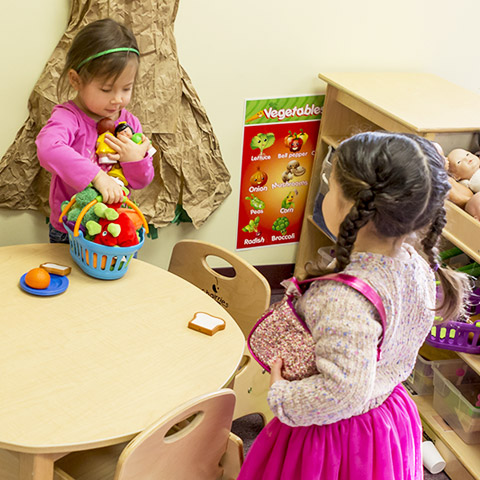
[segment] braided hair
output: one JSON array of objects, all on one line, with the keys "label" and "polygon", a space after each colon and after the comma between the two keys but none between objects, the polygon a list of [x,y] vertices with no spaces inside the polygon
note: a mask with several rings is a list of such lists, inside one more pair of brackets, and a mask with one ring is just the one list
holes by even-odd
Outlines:
[{"label": "braided hair", "polygon": [[335,152],[333,172],[345,199],[355,202],[340,226],[335,247],[338,271],[342,271],[348,264],[359,230],[370,221],[379,236],[387,238],[401,237],[416,232],[422,232],[424,236],[421,242],[427,261],[438,274],[444,294],[442,304],[436,309],[445,319],[454,318],[464,314],[465,299],[470,288],[468,276],[441,266],[438,254],[438,246],[446,220],[444,204],[450,188],[443,158],[431,142],[416,135],[378,132],[369,132],[356,135],[343,142]]}]

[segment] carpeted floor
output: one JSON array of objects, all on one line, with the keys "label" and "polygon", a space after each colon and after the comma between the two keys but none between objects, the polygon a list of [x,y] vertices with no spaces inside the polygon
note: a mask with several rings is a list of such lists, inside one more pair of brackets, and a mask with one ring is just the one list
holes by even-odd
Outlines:
[{"label": "carpeted floor", "polygon": [[[260,432],[263,427],[263,421],[260,415],[256,414],[251,414],[234,421],[232,427],[232,432],[239,436],[243,440],[245,455],[247,454],[249,449],[256,437]],[[424,473],[425,475],[424,480],[449,480],[449,477],[443,472],[434,475],[430,473],[424,468]]]}]

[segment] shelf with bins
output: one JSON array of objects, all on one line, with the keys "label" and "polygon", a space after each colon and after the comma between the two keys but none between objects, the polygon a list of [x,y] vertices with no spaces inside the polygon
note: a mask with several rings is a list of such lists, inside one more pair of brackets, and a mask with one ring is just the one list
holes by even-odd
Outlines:
[{"label": "shelf with bins", "polygon": [[433,408],[433,396],[421,396],[415,395],[413,398],[419,411],[424,431],[434,442],[436,447],[445,460],[447,464],[445,471],[452,480],[477,480],[480,476],[480,463],[479,446],[466,444],[440,416]]},{"label": "shelf with bins", "polygon": [[[295,275],[300,278],[306,277],[305,263],[314,258],[318,249],[332,244],[331,240],[314,221],[313,216],[315,201],[319,187],[322,163],[330,147],[336,148],[344,139],[363,131],[381,130],[416,134],[438,142],[447,153],[454,148],[472,149],[475,132],[480,131],[480,96],[433,75],[420,73],[394,72],[320,73],[319,78],[327,84],[326,96],[314,163],[296,261]],[[420,397],[416,399],[426,429],[451,451],[449,456],[459,461],[449,463],[452,479],[480,479],[480,445],[467,445],[452,431],[442,425],[433,409],[431,398]],[[444,231],[444,237],[476,261],[480,263],[480,223],[453,204],[447,201],[447,225]],[[470,355],[459,355],[480,374],[480,359]]]}]

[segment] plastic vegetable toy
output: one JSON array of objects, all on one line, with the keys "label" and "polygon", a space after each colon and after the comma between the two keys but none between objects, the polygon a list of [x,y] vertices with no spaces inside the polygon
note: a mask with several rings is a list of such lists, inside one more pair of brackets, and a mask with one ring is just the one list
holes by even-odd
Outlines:
[{"label": "plastic vegetable toy", "polygon": [[[70,201],[66,201],[62,203],[62,211],[66,212],[66,219],[61,218],[73,229],[77,219],[84,207],[95,199],[100,200],[101,196],[97,190],[90,186],[89,186],[72,197]],[[82,231],[85,231],[84,226],[87,221],[94,220],[94,221],[98,220],[98,216],[95,214],[93,209],[89,209],[84,216],[81,225]]]},{"label": "plastic vegetable toy", "polygon": [[138,244],[139,240],[134,223],[126,213],[120,213],[102,203],[98,203],[94,206],[95,212],[99,218],[98,222],[92,221],[87,222],[86,227],[94,242],[102,245],[111,246],[127,247]]}]

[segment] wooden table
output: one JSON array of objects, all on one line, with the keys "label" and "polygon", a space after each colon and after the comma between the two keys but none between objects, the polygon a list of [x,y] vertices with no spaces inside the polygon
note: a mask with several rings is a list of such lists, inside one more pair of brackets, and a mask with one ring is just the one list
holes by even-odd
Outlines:
[{"label": "wooden table", "polygon": [[[240,329],[226,311],[207,295],[189,283],[153,265],[134,259],[125,276],[119,280],[103,281],[89,277],[75,264],[66,245],[35,244],[0,247],[0,479],[43,480],[53,478],[53,462],[69,452],[116,444],[130,439],[159,417],[186,400],[226,385],[232,377],[241,359],[244,348],[244,338]],[[21,275],[44,262],[53,262],[72,266],[68,290],[56,296],[42,297],[26,293],[18,286]],[[198,310],[226,319],[226,328],[211,337],[187,328],[187,323]]]}]

